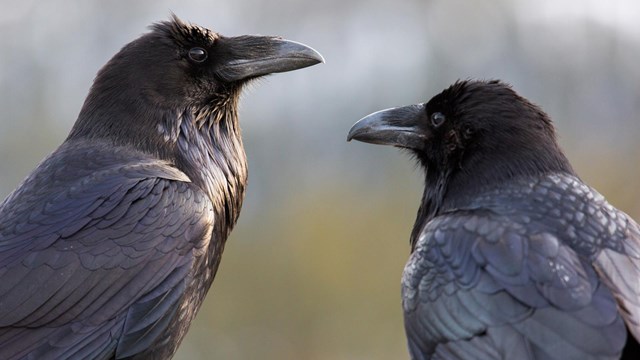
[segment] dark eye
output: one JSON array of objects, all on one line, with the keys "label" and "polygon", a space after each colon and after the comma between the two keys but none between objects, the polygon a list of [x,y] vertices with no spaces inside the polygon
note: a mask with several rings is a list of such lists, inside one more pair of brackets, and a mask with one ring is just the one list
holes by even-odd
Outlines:
[{"label": "dark eye", "polygon": [[431,121],[433,125],[433,126],[438,127],[443,124],[446,119],[445,115],[443,113],[439,112],[436,112],[431,115]]},{"label": "dark eye", "polygon": [[207,58],[207,53],[205,49],[199,47],[195,47],[190,49],[188,54],[190,59],[196,62],[202,62],[206,60]]},{"label": "dark eye", "polygon": [[464,126],[463,136],[467,139],[471,138],[471,137],[474,133],[474,129],[472,127],[468,126],[466,126],[465,128]]}]

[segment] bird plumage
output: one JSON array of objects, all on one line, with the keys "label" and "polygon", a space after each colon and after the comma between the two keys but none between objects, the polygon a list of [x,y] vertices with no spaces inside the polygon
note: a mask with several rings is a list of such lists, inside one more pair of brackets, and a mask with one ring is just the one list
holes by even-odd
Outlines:
[{"label": "bird plumage", "polygon": [[170,358],[178,347],[214,279],[227,238],[239,216],[247,179],[247,167],[237,116],[237,102],[243,83],[268,73],[293,70],[321,62],[321,56],[308,47],[274,37],[252,36],[226,37],[176,18],[154,25],[151,32],[125,46],[99,72],[77,120],[66,141],[46,159],[0,204],[0,359],[79,359]]},{"label": "bird plumage", "polygon": [[378,112],[362,119],[350,130],[349,139],[401,147],[409,150],[425,169],[425,190],[411,238],[412,252],[404,271],[402,283],[403,310],[410,354],[415,359],[612,359],[620,357],[624,348],[638,343],[627,332],[639,337],[640,296],[640,227],[629,217],[609,204],[597,191],[584,184],[576,175],[557,143],[552,122],[542,110],[517,94],[506,84],[496,81],[462,81],[453,85],[426,103]]}]

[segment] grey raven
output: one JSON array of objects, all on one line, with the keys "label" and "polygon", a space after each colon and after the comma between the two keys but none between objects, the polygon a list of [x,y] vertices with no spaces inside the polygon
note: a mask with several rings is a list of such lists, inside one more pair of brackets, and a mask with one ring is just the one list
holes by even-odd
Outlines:
[{"label": "grey raven", "polygon": [[72,130],[62,145],[49,156],[0,204],[0,359],[166,359],[172,357],[188,329],[214,279],[227,238],[237,220],[243,200],[247,178],[247,167],[237,115],[239,94],[246,82],[264,75],[303,68],[322,62],[322,56],[309,47],[277,37],[259,36],[226,37],[196,25],[186,23],[176,17],[153,25],[150,31],[123,47],[98,73]]},{"label": "grey raven", "polygon": [[580,180],[558,145],[552,121],[540,108],[519,95],[508,85],[499,81],[469,81],[457,82],[425,103],[380,111],[363,118],[351,128],[348,138],[370,143],[396,146],[411,153],[425,171],[425,189],[410,240],[411,254],[402,276],[402,300],[409,351],[413,359],[615,359],[636,349],[640,330],[640,228],[634,220],[608,203],[603,196]]}]

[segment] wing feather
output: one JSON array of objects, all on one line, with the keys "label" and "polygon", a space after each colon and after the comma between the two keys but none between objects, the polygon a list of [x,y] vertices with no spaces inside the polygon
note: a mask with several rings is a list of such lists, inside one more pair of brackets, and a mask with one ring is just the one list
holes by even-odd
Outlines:
[{"label": "wing feather", "polygon": [[[104,357],[118,347],[119,354],[132,355],[149,345],[162,332],[172,319],[188,281],[196,255],[209,243],[214,219],[211,201],[185,175],[166,162],[126,154],[118,161],[113,153],[105,153],[88,146],[84,162],[71,156],[79,153],[62,149],[44,162],[0,207],[0,359],[20,358],[29,355],[37,358]],[[52,176],[44,176],[48,169],[57,169]]]},{"label": "wing feather", "polygon": [[[597,276],[589,261],[579,256],[567,245],[541,227],[523,226],[507,216],[497,215],[484,210],[450,212],[436,218],[425,227],[405,270],[403,278],[403,302],[405,313],[405,323],[412,355],[416,359],[455,356],[472,359],[474,354],[490,356],[510,354],[508,358],[530,358],[543,353],[548,357],[569,358],[573,355],[588,358],[594,354],[605,357],[618,357],[624,345],[625,329],[610,291],[599,283]],[[579,339],[590,339],[589,344]],[[560,349],[555,353],[548,348]]]}]

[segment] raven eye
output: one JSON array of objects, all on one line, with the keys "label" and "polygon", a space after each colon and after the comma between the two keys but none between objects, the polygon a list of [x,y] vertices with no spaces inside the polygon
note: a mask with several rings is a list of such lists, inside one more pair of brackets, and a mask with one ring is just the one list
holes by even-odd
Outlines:
[{"label": "raven eye", "polygon": [[207,53],[203,48],[197,47],[195,47],[190,49],[188,54],[190,59],[196,62],[202,62],[206,60],[207,58]]},{"label": "raven eye", "polygon": [[436,112],[431,115],[431,120],[432,124],[436,127],[438,127],[443,124],[446,118],[444,114],[440,112]]},{"label": "raven eye", "polygon": [[474,129],[470,126],[465,126],[463,130],[463,137],[466,139],[470,139],[474,133]]}]

